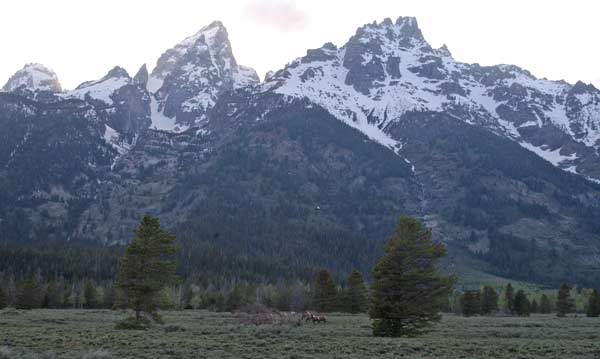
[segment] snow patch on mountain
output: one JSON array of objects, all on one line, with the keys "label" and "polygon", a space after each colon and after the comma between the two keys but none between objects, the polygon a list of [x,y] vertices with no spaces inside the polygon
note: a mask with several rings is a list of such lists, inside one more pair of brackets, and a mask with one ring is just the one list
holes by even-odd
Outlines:
[{"label": "snow patch on mountain", "polygon": [[131,79],[124,77],[113,77],[87,83],[86,83],[74,90],[70,91],[65,94],[66,97],[72,97],[84,100],[88,96],[95,100],[99,100],[109,105],[113,104],[111,97],[117,90],[131,83]]},{"label": "snow patch on mountain", "polygon": [[190,127],[186,125],[177,124],[175,118],[170,118],[164,115],[162,111],[159,110],[159,105],[156,99],[151,95],[151,102],[150,106],[151,112],[151,119],[152,123],[150,128],[156,130],[179,133],[186,130]]},{"label": "snow patch on mountain", "polygon": [[25,65],[22,69],[16,72],[7,82],[2,89],[2,91],[11,92],[21,88],[23,88],[34,91],[40,91],[61,92],[62,90],[57,76],[55,72],[45,67],[44,65],[36,63],[31,63]]},{"label": "snow patch on mountain", "polygon": [[[558,148],[554,150],[551,150],[542,146],[538,147],[526,142],[520,142],[519,144],[523,147],[536,154],[552,164],[557,167],[562,164],[566,161],[573,161],[577,159],[577,154],[575,153],[567,156],[560,153],[562,148]],[[573,166],[564,169],[575,173]]]}]

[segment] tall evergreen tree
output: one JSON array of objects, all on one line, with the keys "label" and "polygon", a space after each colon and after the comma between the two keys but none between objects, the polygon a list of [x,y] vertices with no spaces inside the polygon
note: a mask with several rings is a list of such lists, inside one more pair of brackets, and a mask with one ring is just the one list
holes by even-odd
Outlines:
[{"label": "tall evergreen tree", "polygon": [[481,304],[482,302],[481,297],[481,293],[477,290],[468,290],[463,294],[461,298],[461,302],[462,314],[467,317],[476,315],[481,314]]},{"label": "tall evergreen tree", "polygon": [[346,285],[344,296],[344,310],[350,313],[364,313],[367,309],[367,291],[362,274],[358,270],[354,269],[349,276],[347,280]]},{"label": "tall evergreen tree", "polygon": [[538,313],[540,312],[539,308],[539,304],[537,303],[536,299],[534,299],[531,301],[530,312],[533,313]]},{"label": "tall evergreen tree", "polygon": [[114,288],[112,284],[105,287],[103,292],[102,303],[103,308],[110,309],[114,308],[115,300],[115,293]]},{"label": "tall evergreen tree", "polygon": [[315,310],[323,312],[330,312],[336,309],[337,303],[337,292],[335,283],[332,278],[330,273],[325,268],[316,274],[313,289],[313,306]]},{"label": "tall evergreen tree", "polygon": [[588,317],[596,317],[600,316],[600,295],[596,289],[593,289],[588,300],[587,313],[586,313]]},{"label": "tall evergreen tree", "polygon": [[511,283],[508,283],[505,289],[504,295],[505,303],[505,308],[506,312],[512,314],[514,311],[514,290]]},{"label": "tall evergreen tree", "polygon": [[98,303],[98,296],[97,291],[90,279],[86,280],[84,286],[84,290],[85,308],[89,309],[94,308],[96,308]]},{"label": "tall evergreen tree", "polygon": [[176,272],[176,262],[170,258],[176,254],[175,236],[161,229],[159,219],[149,216],[144,216],[139,226],[135,231],[135,238],[127,247],[120,264],[120,269],[116,284],[119,291],[118,301],[135,311],[135,318],[138,322],[144,314],[150,315],[155,321],[161,321],[157,311],[160,302],[162,289],[169,285],[175,284],[177,280]]},{"label": "tall evergreen tree", "polygon": [[543,314],[546,314],[551,313],[552,309],[551,305],[550,300],[546,294],[542,294],[541,298],[540,299],[540,305],[539,312]]},{"label": "tall evergreen tree", "polygon": [[0,285],[0,309],[5,309],[3,308],[7,307],[7,297],[3,288]]},{"label": "tall evergreen tree", "polygon": [[52,309],[61,307],[61,298],[58,286],[56,282],[52,280],[47,284],[42,306],[45,308],[50,308]]},{"label": "tall evergreen tree", "polygon": [[563,283],[560,288],[558,293],[557,298],[556,306],[557,316],[562,317],[567,316],[565,315],[575,311],[575,306],[573,298],[570,295],[570,287],[565,283]]},{"label": "tall evergreen tree", "polygon": [[194,295],[193,289],[189,283],[186,283],[182,289],[182,296],[180,306],[184,309],[193,309],[192,302]]},{"label": "tall evergreen tree", "polygon": [[496,291],[493,287],[489,286],[484,286],[481,295],[481,314],[488,315],[498,310],[498,295]]},{"label": "tall evergreen tree", "polygon": [[370,316],[373,320],[373,335],[378,336],[394,337],[419,334],[425,331],[432,323],[440,319],[439,311],[450,292],[454,282],[454,278],[441,275],[436,268],[437,260],[446,255],[446,249],[442,243],[434,243],[431,239],[431,230],[424,228],[420,222],[413,218],[402,216],[399,221],[394,234],[388,241],[384,249],[384,254],[376,264],[373,274],[374,282],[372,286]]},{"label": "tall evergreen tree", "polygon": [[225,310],[231,312],[232,312],[241,307],[242,305],[247,304],[244,297],[243,289],[241,285],[235,285],[228,295],[225,302]]},{"label": "tall evergreen tree", "polygon": [[40,289],[36,279],[32,276],[21,284],[20,288],[18,290],[16,300],[16,309],[24,309],[28,310],[41,307]]},{"label": "tall evergreen tree", "polygon": [[518,290],[514,298],[514,311],[517,315],[522,316],[529,316],[530,314],[530,303],[524,291],[520,289],[521,290]]}]

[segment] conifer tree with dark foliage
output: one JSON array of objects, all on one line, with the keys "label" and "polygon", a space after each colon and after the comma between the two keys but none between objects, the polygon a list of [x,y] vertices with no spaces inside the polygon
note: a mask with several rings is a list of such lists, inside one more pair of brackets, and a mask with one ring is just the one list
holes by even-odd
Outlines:
[{"label": "conifer tree with dark foliage", "polygon": [[351,273],[347,280],[346,285],[344,296],[344,310],[350,313],[356,314],[357,313],[364,313],[367,309],[367,291],[362,274],[358,270],[354,269]]},{"label": "conifer tree with dark foliage", "polygon": [[543,314],[546,314],[551,313],[552,309],[552,307],[550,301],[550,300],[546,294],[542,294],[542,295],[540,299],[540,303],[539,312]]},{"label": "conifer tree with dark foliage", "polygon": [[488,315],[498,310],[498,295],[496,291],[493,287],[489,286],[484,286],[481,295],[481,314]]},{"label": "conifer tree with dark foliage", "polygon": [[0,309],[7,307],[7,297],[1,285],[0,287]]},{"label": "conifer tree with dark foliage", "polygon": [[337,292],[335,283],[332,278],[330,273],[325,268],[316,274],[313,289],[313,308],[318,311],[323,312],[330,312],[336,309],[337,305]]},{"label": "conifer tree with dark foliage", "polygon": [[476,315],[481,314],[481,304],[482,302],[481,297],[481,293],[477,290],[468,290],[462,295],[460,304],[462,309],[462,315],[467,317]]},{"label": "conifer tree with dark foliage", "polygon": [[570,287],[565,283],[563,283],[560,288],[557,296],[556,309],[558,317],[565,317],[566,315],[575,311],[575,306],[573,298],[570,295]]},{"label": "conifer tree with dark foliage", "polygon": [[537,299],[533,299],[531,302],[530,311],[530,313],[539,313],[539,305],[536,300]]},{"label": "conifer tree with dark foliage", "polygon": [[416,219],[402,216],[396,227],[395,233],[388,241],[384,249],[384,254],[378,261],[374,269],[373,276],[374,282],[372,286],[370,316],[373,320],[373,334],[377,336],[392,337],[417,335],[426,331],[433,323],[441,318],[439,312],[451,291],[454,281],[454,277],[441,275],[436,267],[438,260],[446,255],[446,247],[441,243],[433,243],[431,230],[427,229]]},{"label": "conifer tree with dark foliage", "polygon": [[93,284],[92,283],[90,279],[86,280],[84,286],[84,290],[85,308],[88,309],[92,309],[97,307],[98,301],[98,296],[97,291]]},{"label": "conifer tree with dark foliage", "polygon": [[588,302],[587,311],[586,313],[588,317],[596,317],[600,316],[600,295],[596,289],[593,289],[593,290],[590,295]]},{"label": "conifer tree with dark foliage", "polygon": [[524,291],[522,290],[518,290],[514,298],[514,312],[519,316],[529,316],[530,314],[530,303]]},{"label": "conifer tree with dark foliage", "polygon": [[59,289],[55,281],[50,281],[47,285],[43,300],[42,307],[45,308],[52,308],[50,309],[58,308],[62,305],[60,296]]},{"label": "conifer tree with dark foliage", "polygon": [[504,295],[505,305],[505,311],[510,314],[514,313],[514,290],[511,283],[508,283],[505,289]]},{"label": "conifer tree with dark foliage", "polygon": [[23,309],[28,310],[40,307],[42,299],[41,296],[41,291],[36,279],[32,276],[21,284],[20,288],[18,290],[15,305],[17,309]]},{"label": "conifer tree with dark foliage", "polygon": [[175,243],[175,236],[163,230],[160,225],[159,219],[146,215],[141,221],[139,227],[135,229],[135,238],[127,247],[121,262],[116,284],[118,292],[117,298],[120,304],[135,311],[135,316],[134,320],[138,322],[147,321],[142,315],[148,315],[157,322],[162,321],[157,311],[160,301],[160,293],[166,286],[175,284],[178,279],[176,275],[176,261],[171,258],[178,252]]}]

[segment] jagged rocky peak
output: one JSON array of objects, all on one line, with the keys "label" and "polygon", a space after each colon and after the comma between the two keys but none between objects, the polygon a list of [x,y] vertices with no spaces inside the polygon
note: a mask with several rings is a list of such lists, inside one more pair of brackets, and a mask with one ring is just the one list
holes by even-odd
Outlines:
[{"label": "jagged rocky peak", "polygon": [[[204,27],[193,35],[188,37],[161,55],[152,73],[153,78],[162,80],[184,65],[211,65],[206,60],[212,60],[213,56],[221,60],[214,65],[223,65],[226,61],[228,67],[236,67],[237,65],[233,56],[227,30],[220,21],[215,21],[209,25]],[[152,93],[160,88],[151,89]]]},{"label": "jagged rocky peak", "polygon": [[[209,110],[213,107],[220,95],[230,90],[255,84],[259,82],[258,76],[253,69],[239,65],[234,57],[227,30],[220,21],[214,21],[161,55],[147,83],[147,88],[153,95],[153,99],[156,103],[154,117],[163,119],[162,124],[170,122],[164,118],[173,119],[182,128],[201,123],[207,119]],[[156,128],[166,129],[162,125]]]},{"label": "jagged rocky peak", "polygon": [[144,87],[146,87],[148,81],[149,75],[146,64],[143,64],[134,77],[134,80],[139,84]]},{"label": "jagged rocky peak", "polygon": [[22,69],[16,72],[7,82],[2,89],[2,91],[11,92],[20,89],[26,89],[34,91],[38,90],[40,91],[61,92],[62,89],[57,76],[55,72],[41,64],[35,63],[30,63],[25,65]]},{"label": "jagged rocky peak", "polygon": [[375,46],[381,46],[390,42],[394,45],[398,45],[402,47],[416,47],[429,46],[425,40],[415,17],[400,17],[394,22],[388,18],[379,23],[375,22],[363,26],[359,28],[354,36],[350,40],[350,44],[354,41],[358,41],[364,44],[369,44]]}]

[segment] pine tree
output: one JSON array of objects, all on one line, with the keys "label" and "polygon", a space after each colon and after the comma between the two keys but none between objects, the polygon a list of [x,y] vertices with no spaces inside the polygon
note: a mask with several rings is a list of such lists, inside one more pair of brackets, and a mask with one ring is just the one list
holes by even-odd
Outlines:
[{"label": "pine tree", "polygon": [[234,287],[228,295],[226,299],[225,306],[225,311],[233,312],[244,304],[245,304],[242,286],[238,285],[235,285]]},{"label": "pine tree", "polygon": [[356,314],[357,313],[364,313],[367,309],[367,292],[363,277],[361,273],[358,270],[354,269],[351,273],[347,280],[344,298],[344,302],[345,311]]},{"label": "pine tree", "polygon": [[71,286],[67,285],[66,284],[63,292],[62,307],[65,308],[69,308],[73,307],[74,303],[74,288]]},{"label": "pine tree", "polygon": [[192,302],[194,295],[193,289],[189,283],[187,283],[182,289],[183,291],[182,298],[180,306],[184,309],[193,309]]},{"label": "pine tree", "polygon": [[46,287],[46,290],[44,296],[42,307],[47,308],[55,309],[61,307],[61,301],[59,289],[57,283],[54,281],[50,281]]},{"label": "pine tree", "polygon": [[28,310],[41,307],[40,289],[36,280],[34,277],[30,277],[30,278],[23,282],[18,291],[16,299],[16,308]]},{"label": "pine tree", "polygon": [[531,301],[530,312],[533,313],[539,313],[539,306],[535,298]]},{"label": "pine tree", "polygon": [[157,312],[161,297],[161,292],[165,287],[176,283],[177,279],[175,272],[176,268],[176,262],[168,258],[176,255],[175,237],[161,229],[159,219],[149,216],[144,216],[139,226],[135,231],[135,238],[127,247],[121,261],[116,286],[119,292],[118,299],[125,307],[135,310],[135,321],[141,321],[143,313],[149,315],[156,321],[160,321],[160,317]]},{"label": "pine tree", "polygon": [[551,313],[552,310],[550,301],[547,295],[546,294],[542,294],[540,301],[540,305],[539,312],[543,314],[546,314]]},{"label": "pine tree", "polygon": [[517,315],[522,316],[529,316],[530,314],[530,303],[523,290],[518,290],[514,298],[514,311]]},{"label": "pine tree", "polygon": [[481,296],[481,314],[488,315],[498,310],[498,295],[496,291],[493,287],[489,286],[484,286]]},{"label": "pine tree", "polygon": [[439,311],[450,292],[454,282],[454,278],[441,275],[436,268],[436,261],[446,255],[446,249],[442,243],[433,243],[431,239],[431,230],[425,229],[420,222],[413,218],[407,217],[401,217],[397,226],[395,233],[388,241],[384,249],[384,254],[376,264],[373,274],[374,282],[372,287],[370,316],[373,320],[373,335],[378,336],[395,337],[407,335],[415,335],[424,332],[432,323],[440,319]]},{"label": "pine tree", "polygon": [[565,283],[563,283],[560,288],[558,293],[557,300],[556,304],[557,316],[562,317],[566,316],[566,314],[571,313],[575,311],[575,306],[573,298],[570,295],[570,287]]},{"label": "pine tree", "polygon": [[98,296],[97,291],[93,284],[92,283],[90,279],[86,280],[84,286],[84,290],[85,308],[89,309],[96,308],[98,303]]},{"label": "pine tree", "polygon": [[591,293],[588,301],[587,312],[588,313],[586,313],[588,317],[596,317],[600,316],[600,295],[596,289],[593,289],[592,293]]},{"label": "pine tree", "polygon": [[510,314],[514,313],[514,290],[511,283],[508,283],[506,287],[504,295],[505,303],[505,308],[506,312]]},{"label": "pine tree", "polygon": [[103,308],[110,309],[114,308],[115,300],[115,296],[114,289],[112,285],[109,285],[104,288],[102,300],[102,304]]},{"label": "pine tree", "polygon": [[7,308],[7,297],[2,287],[0,285],[0,310],[5,308],[6,306]]},{"label": "pine tree", "polygon": [[461,302],[462,314],[467,317],[476,315],[481,314],[481,305],[482,301],[480,292],[477,290],[469,290],[464,293],[461,298]]},{"label": "pine tree", "polygon": [[332,278],[330,273],[325,268],[316,274],[314,282],[313,295],[313,306],[315,310],[322,312],[330,312],[335,310],[337,306],[337,292],[335,283]]}]

